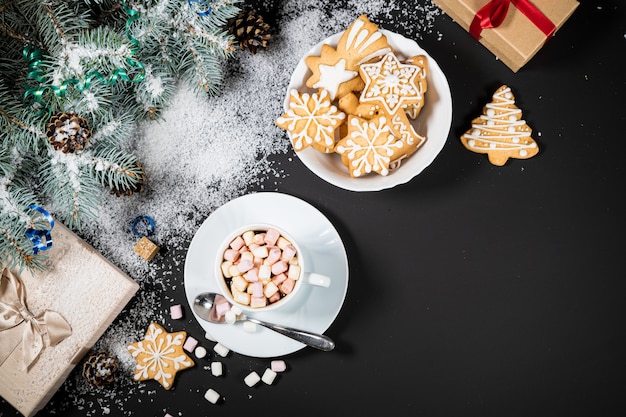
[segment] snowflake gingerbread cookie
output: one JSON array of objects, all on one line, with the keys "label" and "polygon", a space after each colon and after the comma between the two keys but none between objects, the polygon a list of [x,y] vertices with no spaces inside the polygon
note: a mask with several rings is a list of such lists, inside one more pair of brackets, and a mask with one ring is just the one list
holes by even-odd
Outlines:
[{"label": "snowflake gingerbread cookie", "polygon": [[183,345],[187,335],[184,331],[169,333],[161,326],[153,322],[150,324],[143,340],[129,345],[128,349],[132,356],[136,361],[136,366],[134,376],[134,380],[141,381],[153,379],[160,383],[167,391],[171,388],[177,372],[194,366],[194,361],[183,351]]},{"label": "snowflake gingerbread cookie", "polygon": [[393,134],[385,116],[379,116],[370,120],[364,119],[354,116],[349,116],[348,123],[348,134],[337,143],[336,152],[340,154],[343,162],[349,170],[351,177],[359,177],[374,172],[384,176],[389,175],[389,167],[392,159],[404,145],[402,141],[397,139]]},{"label": "snowflake gingerbread cookie", "polygon": [[325,89],[313,94],[305,93],[292,89],[290,93],[288,110],[275,121],[276,125],[287,130],[295,151],[301,151],[310,146],[324,153],[330,153],[334,151],[335,143],[335,129],[345,122],[345,114],[337,109],[332,103],[328,93]]},{"label": "snowflake gingerbread cookie", "polygon": [[531,136],[531,129],[522,118],[522,112],[515,104],[515,98],[511,90],[507,85],[503,85],[492,95],[492,102],[486,105],[483,110],[483,114],[472,121],[472,126],[466,133],[461,136],[461,141],[467,149],[477,153],[487,154],[490,162],[497,166],[503,166],[509,158],[526,159],[533,157],[540,151],[536,142]]}]

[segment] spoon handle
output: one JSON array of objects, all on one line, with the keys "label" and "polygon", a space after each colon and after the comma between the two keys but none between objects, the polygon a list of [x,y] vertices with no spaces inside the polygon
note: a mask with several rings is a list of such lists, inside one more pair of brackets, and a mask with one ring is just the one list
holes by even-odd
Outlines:
[{"label": "spoon handle", "polygon": [[266,322],[256,319],[247,317],[246,320],[265,327],[312,347],[325,351],[330,351],[334,349],[335,343],[327,336],[309,332],[280,325]]}]

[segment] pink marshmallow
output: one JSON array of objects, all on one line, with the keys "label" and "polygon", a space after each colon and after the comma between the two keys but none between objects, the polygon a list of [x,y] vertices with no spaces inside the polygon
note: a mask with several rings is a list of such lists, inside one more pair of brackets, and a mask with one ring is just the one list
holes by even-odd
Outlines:
[{"label": "pink marshmallow", "polygon": [[170,314],[172,319],[179,319],[183,317],[182,307],[179,303],[178,305],[174,305],[170,306]]},{"label": "pink marshmallow", "polygon": [[258,275],[258,268],[252,268],[243,275],[246,280],[250,282],[256,282],[259,280]]},{"label": "pink marshmallow", "polygon": [[231,307],[230,303],[226,302],[221,302],[217,304],[216,305],[216,312],[218,316],[223,316],[226,312],[230,311]]},{"label": "pink marshmallow", "polygon": [[275,245],[277,241],[280,236],[280,232],[275,229],[272,228],[268,229],[264,238],[265,243],[269,245]]},{"label": "pink marshmallow", "polygon": [[252,261],[246,260],[241,260],[237,265],[237,269],[242,273],[246,272],[250,270],[254,267],[254,263]]},{"label": "pink marshmallow", "polygon": [[245,243],[242,237],[241,236],[237,236],[230,244],[230,247],[235,250],[239,250]]},{"label": "pink marshmallow", "polygon": [[253,297],[263,297],[264,295],[264,286],[262,282],[258,281],[256,282],[250,284],[250,285],[252,289],[252,293]]},{"label": "pink marshmallow", "polygon": [[294,246],[292,245],[287,245],[283,250],[281,260],[287,262],[291,260],[296,254],[296,250]]},{"label": "pink marshmallow", "polygon": [[288,270],[288,266],[287,262],[283,261],[282,261],[274,263],[271,267],[271,270],[272,274],[277,275],[284,272]]},{"label": "pink marshmallow", "polygon": [[266,263],[270,265],[275,263],[276,262],[281,259],[282,254],[282,250],[277,247],[273,247],[269,249],[269,254],[267,258],[265,260]]},{"label": "pink marshmallow", "polygon": [[224,259],[231,262],[235,262],[240,256],[240,252],[237,250],[230,248],[225,250],[224,255]]},{"label": "pink marshmallow", "polygon": [[182,348],[189,352],[193,352],[193,351],[198,344],[198,341],[194,338],[190,336],[188,336]]},{"label": "pink marshmallow", "polygon": [[286,363],[282,360],[272,360],[270,364],[270,369],[275,372],[284,372],[286,369]]},{"label": "pink marshmallow", "polygon": [[295,287],[295,281],[292,279],[288,278],[280,285],[280,289],[283,294],[288,294],[292,292],[294,287]]},{"label": "pink marshmallow", "polygon": [[287,275],[283,273],[276,275],[272,278],[272,280],[277,286],[287,279]]}]

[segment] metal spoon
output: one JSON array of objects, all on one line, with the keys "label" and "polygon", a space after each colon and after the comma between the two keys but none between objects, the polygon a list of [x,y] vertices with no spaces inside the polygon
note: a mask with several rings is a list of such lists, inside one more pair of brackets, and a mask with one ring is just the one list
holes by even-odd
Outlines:
[{"label": "metal spoon", "polygon": [[[260,325],[284,335],[307,345],[325,351],[329,351],[333,350],[335,345],[333,341],[326,336],[313,333],[263,321],[245,316],[242,314],[238,316],[240,320],[246,320]],[[208,292],[197,295],[195,299],[192,307],[195,313],[201,318],[209,322],[218,324],[225,323],[225,317],[217,315],[215,306],[219,303],[226,300],[222,295],[215,293]]]}]

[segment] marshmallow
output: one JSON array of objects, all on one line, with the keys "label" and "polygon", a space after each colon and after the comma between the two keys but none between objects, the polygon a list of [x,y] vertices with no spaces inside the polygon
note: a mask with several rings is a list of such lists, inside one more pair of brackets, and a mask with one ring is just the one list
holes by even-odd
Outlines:
[{"label": "marshmallow", "polygon": [[223,373],[223,366],[221,362],[212,362],[211,365],[211,371],[212,375],[218,377],[222,375]]},{"label": "marshmallow", "polygon": [[257,328],[257,325],[254,323],[249,321],[245,321],[243,324],[243,329],[245,332],[252,333],[256,332]]},{"label": "marshmallow", "polygon": [[225,313],[225,319],[226,323],[230,324],[234,324],[237,320],[237,315],[231,310],[230,310]]},{"label": "marshmallow", "polygon": [[270,369],[275,372],[284,372],[286,369],[286,363],[282,360],[272,360],[270,364]]},{"label": "marshmallow", "polygon": [[205,399],[214,404],[218,403],[217,402],[220,398],[220,394],[214,390],[212,389],[208,389],[210,390],[207,390],[204,396]]},{"label": "marshmallow", "polygon": [[269,245],[275,245],[277,241],[281,235],[279,231],[273,228],[271,228],[267,230],[267,231],[264,238],[264,242]]},{"label": "marshmallow", "polygon": [[249,387],[253,387],[255,385],[259,382],[261,378],[259,376],[255,371],[252,371],[251,373],[247,375],[244,379],[244,381]]},{"label": "marshmallow", "polygon": [[241,236],[237,236],[230,244],[230,248],[237,251],[246,244],[244,240]]},{"label": "marshmallow", "polygon": [[194,338],[192,336],[188,336],[182,348],[189,352],[193,352],[197,345],[198,345],[198,341]]},{"label": "marshmallow", "polygon": [[223,357],[226,357],[230,351],[228,348],[218,342],[214,347],[213,350],[219,355]]},{"label": "marshmallow", "polygon": [[277,373],[273,371],[269,368],[267,368],[264,372],[262,377],[261,378],[262,381],[268,385],[272,385],[277,375]]},{"label": "marshmallow", "polygon": [[170,312],[171,318],[177,320],[177,319],[181,319],[183,317],[182,306],[179,304],[175,305],[170,306]]},{"label": "marshmallow", "polygon": [[207,350],[203,347],[202,346],[198,346],[197,348],[196,346],[194,353],[197,358],[204,358],[207,354]]},{"label": "marshmallow", "polygon": [[277,275],[284,272],[288,270],[288,266],[287,262],[283,261],[280,261],[273,264],[272,263],[271,270],[272,274]]},{"label": "marshmallow", "polygon": [[216,342],[216,339],[208,332],[205,333],[205,338],[208,340],[215,342]]}]

